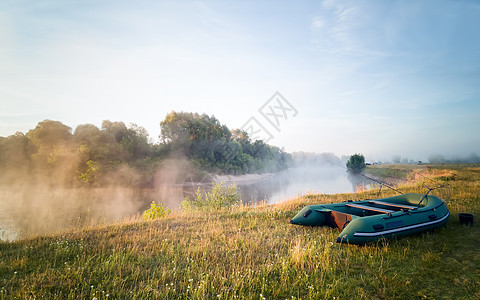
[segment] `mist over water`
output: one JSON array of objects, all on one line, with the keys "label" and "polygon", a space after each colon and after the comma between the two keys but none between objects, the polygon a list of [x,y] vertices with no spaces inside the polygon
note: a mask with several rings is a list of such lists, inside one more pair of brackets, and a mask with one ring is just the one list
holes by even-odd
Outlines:
[{"label": "mist over water", "polygon": [[[43,234],[55,233],[74,228],[98,224],[111,224],[140,214],[149,207],[151,202],[162,203],[173,210],[179,209],[180,203],[185,197],[190,195],[199,186],[204,190],[209,188],[208,184],[196,186],[175,184],[176,169],[172,167],[158,172],[156,178],[157,182],[153,188],[137,188],[116,186],[99,188],[67,188],[42,184],[22,184],[4,185],[0,186],[0,239],[5,240],[13,240]],[[325,166],[299,167],[293,168],[268,176],[261,176],[258,181],[241,182],[237,184],[244,203],[254,204],[260,202],[271,204],[308,194],[322,193],[326,194],[354,192],[358,186],[369,189],[371,182],[366,181],[361,177],[349,175],[343,167]]]},{"label": "mist over water", "polygon": [[138,211],[144,206],[144,199],[154,197],[140,190],[119,187],[103,188],[74,188],[52,187],[41,185],[31,185],[27,186],[15,185],[13,186],[0,186],[0,238],[9,240],[60,231],[72,227],[79,227],[101,223],[110,223],[129,216]]},{"label": "mist over water", "polygon": [[345,169],[335,166],[317,166],[307,167],[303,166],[289,169],[285,171],[275,174],[271,177],[257,183],[246,185],[239,185],[243,201],[249,203],[254,203],[260,201],[264,201],[269,204],[278,203],[290,199],[309,194],[324,194],[347,193],[354,192],[358,188],[368,189],[372,187],[372,182],[362,177],[348,174]]},{"label": "mist over water", "polygon": [[138,216],[148,209],[151,202],[165,203],[167,207],[178,209],[180,201],[183,200],[183,192],[182,188],[163,185],[158,188],[136,188],[124,187],[92,188],[88,189],[76,188],[69,189],[56,187],[54,188],[36,185],[27,187],[16,186],[12,187],[0,186],[0,240],[14,240],[44,234],[59,232],[70,229],[101,224],[110,224]]}]

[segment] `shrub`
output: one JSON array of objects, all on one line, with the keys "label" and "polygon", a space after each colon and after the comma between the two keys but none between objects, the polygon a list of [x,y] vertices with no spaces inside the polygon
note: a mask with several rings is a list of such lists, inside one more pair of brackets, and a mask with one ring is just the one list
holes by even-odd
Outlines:
[{"label": "shrub", "polygon": [[365,169],[365,159],[363,155],[361,154],[353,154],[349,159],[346,164],[348,170],[351,171],[359,173]]},{"label": "shrub", "polygon": [[236,185],[237,184],[230,185],[226,185],[222,183],[213,183],[211,192],[203,193],[199,187],[192,198],[186,197],[181,203],[181,207],[185,210],[193,210],[198,209],[202,210],[219,209],[232,206],[237,205],[241,203],[241,197]]},{"label": "shrub", "polygon": [[155,201],[153,201],[150,208],[143,213],[143,219],[146,220],[151,220],[163,217],[168,215],[172,211],[169,209],[164,207],[164,203],[155,204]]}]

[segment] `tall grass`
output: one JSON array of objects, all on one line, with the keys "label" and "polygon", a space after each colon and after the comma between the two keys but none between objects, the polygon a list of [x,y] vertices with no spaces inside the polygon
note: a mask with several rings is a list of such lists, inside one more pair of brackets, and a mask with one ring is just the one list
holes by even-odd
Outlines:
[{"label": "tall grass", "polygon": [[[437,196],[450,197],[448,204],[452,217],[447,225],[435,231],[392,241],[380,241],[376,244],[364,246],[338,244],[334,242],[339,231],[326,227],[304,227],[291,225],[287,222],[299,209],[308,204],[391,196],[395,192],[388,190],[373,190],[354,194],[310,195],[275,205],[247,206],[219,209],[215,211],[192,210],[181,212],[153,221],[136,220],[126,224],[85,229],[54,236],[46,236],[9,243],[0,242],[0,299],[20,298],[115,299],[119,298],[200,299],[319,299],[464,298],[480,298],[480,226],[466,227],[459,224],[457,212],[480,213],[479,173],[464,168],[454,170],[457,179],[448,182],[450,188],[431,191]],[[404,192],[424,192],[425,188],[419,180],[398,188]]]}]

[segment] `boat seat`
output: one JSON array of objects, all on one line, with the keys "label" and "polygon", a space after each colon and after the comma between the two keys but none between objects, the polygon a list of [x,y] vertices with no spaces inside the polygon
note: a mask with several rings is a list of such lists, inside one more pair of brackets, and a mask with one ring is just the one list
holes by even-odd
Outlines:
[{"label": "boat seat", "polygon": [[368,202],[372,204],[377,204],[382,205],[396,207],[406,209],[415,209],[418,207],[414,206],[406,205],[394,203],[385,202],[379,201],[375,201],[373,200]]},{"label": "boat seat", "polygon": [[365,210],[375,211],[377,212],[384,213],[386,214],[396,212],[392,210],[383,209],[375,207],[368,206],[356,204],[352,204],[348,203],[350,204],[344,204],[349,207],[357,208]]}]

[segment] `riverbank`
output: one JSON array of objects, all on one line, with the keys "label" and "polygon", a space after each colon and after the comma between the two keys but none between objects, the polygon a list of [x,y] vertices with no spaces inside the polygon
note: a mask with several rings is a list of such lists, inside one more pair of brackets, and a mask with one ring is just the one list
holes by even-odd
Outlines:
[{"label": "riverbank", "polygon": [[[68,298],[72,299],[149,298],[176,299],[181,298],[202,299],[209,298],[322,299],[326,298],[347,299],[353,298],[378,299],[405,298],[480,298],[480,226],[477,218],[473,227],[466,227],[459,224],[457,213],[468,212],[480,217],[480,168],[468,166],[457,168],[446,166],[430,166],[434,173],[451,175],[432,176],[431,180],[449,187],[435,190],[433,194],[447,201],[452,216],[447,225],[435,231],[419,235],[362,247],[334,243],[339,231],[326,227],[313,228],[289,225],[288,220],[305,205],[392,196],[396,193],[386,189],[369,191],[351,194],[309,195],[274,205],[246,206],[212,212],[182,212],[154,221],[132,220],[116,226],[102,226],[8,243],[0,241],[0,299],[13,298]],[[402,192],[426,192],[421,178],[397,187]]]}]

